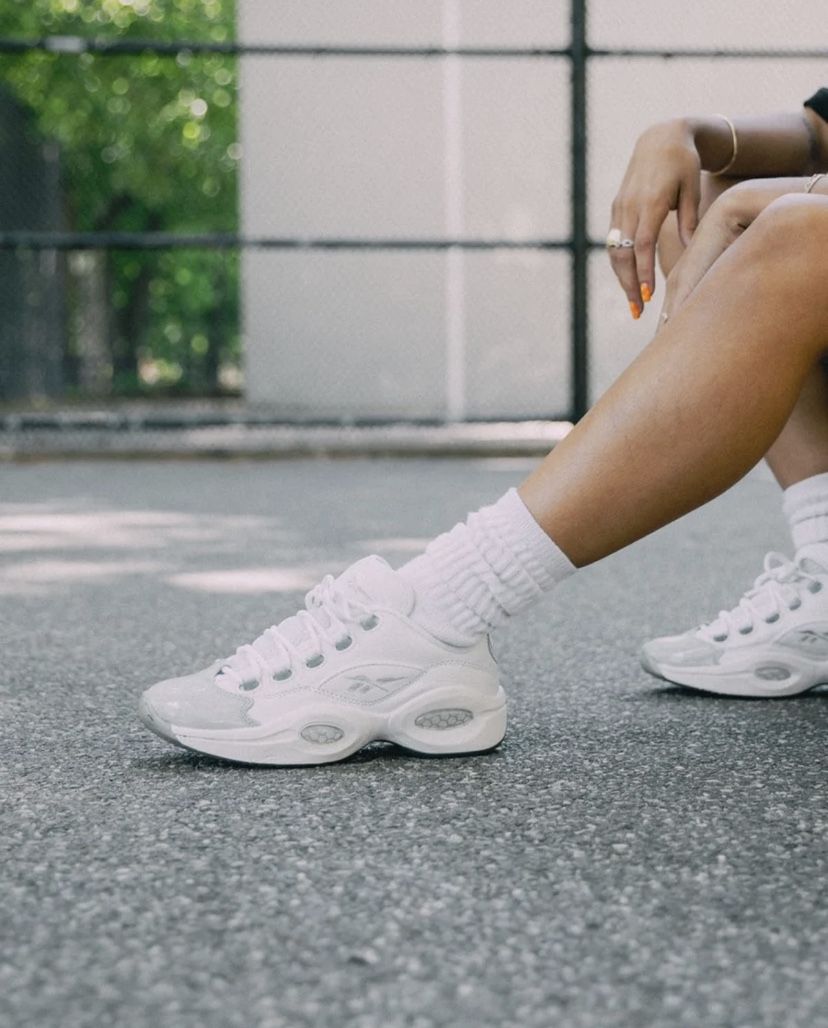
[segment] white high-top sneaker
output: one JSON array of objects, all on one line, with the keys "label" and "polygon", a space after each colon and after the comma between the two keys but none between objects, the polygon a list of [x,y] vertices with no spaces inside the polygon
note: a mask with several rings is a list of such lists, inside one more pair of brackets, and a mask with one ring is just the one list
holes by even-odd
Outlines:
[{"label": "white high-top sneaker", "polygon": [[346,758],[373,740],[387,740],[419,753],[441,755],[477,753],[498,746],[506,730],[506,699],[498,680],[497,668],[486,637],[466,646],[453,645],[436,638],[409,618],[417,600],[412,586],[377,555],[359,560],[336,579],[329,575],[306,595],[306,609],[265,631],[253,643],[240,646],[234,655],[191,675],[164,680],[148,689],[141,698],[140,716],[147,727],[170,742],[195,751],[249,764],[291,765],[328,763]]},{"label": "white high-top sneaker", "polygon": [[765,556],[764,571],[731,611],[722,611],[713,621],[683,634],[655,639],[645,644],[641,652],[642,666],[649,672],[668,681],[723,695],[772,698],[796,695],[828,681],[828,544],[818,544],[801,549],[793,562],[778,552]]}]

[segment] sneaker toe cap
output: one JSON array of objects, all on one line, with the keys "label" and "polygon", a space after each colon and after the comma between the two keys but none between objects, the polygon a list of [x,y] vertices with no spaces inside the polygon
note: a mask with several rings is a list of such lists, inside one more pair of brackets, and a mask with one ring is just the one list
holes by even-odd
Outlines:
[{"label": "sneaker toe cap", "polygon": [[720,661],[721,649],[714,644],[698,637],[695,633],[684,633],[679,635],[658,638],[645,643],[641,651],[641,662],[647,670],[655,670],[664,665],[694,667],[715,665]]},{"label": "sneaker toe cap", "polygon": [[168,679],[154,685],[143,693],[142,706],[155,720],[169,727],[212,730],[235,729],[254,726],[258,723],[248,714],[253,702],[252,698],[230,693],[216,685],[213,680],[216,668],[212,666],[204,670],[187,676]]}]

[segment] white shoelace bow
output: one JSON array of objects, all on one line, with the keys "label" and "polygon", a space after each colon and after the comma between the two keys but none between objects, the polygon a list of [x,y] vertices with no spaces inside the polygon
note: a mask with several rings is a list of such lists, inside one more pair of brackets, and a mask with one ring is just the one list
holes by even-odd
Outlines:
[{"label": "white shoelace bow", "polygon": [[[251,643],[239,646],[234,655],[226,660],[218,673],[236,684],[261,681],[266,676],[282,679],[290,677],[293,668],[303,662],[311,666],[318,666],[324,659],[323,651],[326,644],[341,650],[351,645],[352,639],[347,626],[358,622],[365,627],[373,627],[377,617],[367,606],[355,599],[348,588],[338,585],[333,575],[327,575],[320,583],[308,592],[305,598],[306,608],[292,617],[300,620],[302,632],[295,633],[295,624],[289,636],[277,625],[271,626]],[[300,636],[301,648],[295,640],[294,633]]]},{"label": "white shoelace bow", "polygon": [[758,576],[753,587],[745,593],[736,607],[729,611],[721,611],[715,619],[700,627],[703,637],[719,642],[723,641],[732,633],[749,634],[760,620],[770,623],[777,621],[786,611],[794,610],[802,604],[802,591],[819,592],[823,584],[813,575],[805,571],[801,565],[776,552],[770,552],[765,556],[763,573]]}]

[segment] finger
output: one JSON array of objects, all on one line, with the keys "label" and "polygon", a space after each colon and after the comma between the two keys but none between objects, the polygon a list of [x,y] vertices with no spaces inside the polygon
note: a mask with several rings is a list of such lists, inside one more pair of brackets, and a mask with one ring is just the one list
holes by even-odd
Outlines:
[{"label": "finger", "polygon": [[690,176],[681,183],[677,207],[677,217],[679,236],[685,247],[689,245],[699,221],[700,183],[698,176]]},{"label": "finger", "polygon": [[635,254],[640,298],[645,304],[650,301],[655,291],[655,269],[656,247],[660,230],[669,209],[665,206],[661,208],[649,208],[639,221],[635,238]]},{"label": "finger", "polygon": [[[608,252],[612,267],[627,297],[630,312],[633,318],[637,320],[643,311],[634,247],[623,247],[609,248]],[[634,240],[637,227],[637,215],[633,213],[626,213],[613,223],[613,228],[620,228],[622,239]]]},{"label": "finger", "polygon": [[[622,232],[621,226],[625,218],[623,203],[617,196],[613,201],[611,209],[610,224],[608,229],[608,233],[615,231]],[[626,290],[620,272],[622,272],[624,265],[618,263],[615,259],[617,249],[607,246],[607,254],[613,271],[616,275],[622,288]]]}]

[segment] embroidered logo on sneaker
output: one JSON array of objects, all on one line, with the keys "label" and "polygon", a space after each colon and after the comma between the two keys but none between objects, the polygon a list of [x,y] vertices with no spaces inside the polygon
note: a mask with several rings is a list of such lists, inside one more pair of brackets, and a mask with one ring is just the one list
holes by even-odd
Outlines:
[{"label": "embroidered logo on sneaker", "polygon": [[418,675],[390,676],[379,676],[374,679],[365,674],[360,674],[353,676],[349,676],[347,680],[350,684],[345,691],[354,694],[358,694],[360,698],[368,698],[373,692],[375,698],[377,693],[381,696],[386,696],[411,683]]},{"label": "embroidered logo on sneaker", "polygon": [[823,629],[808,627],[804,627],[793,630],[778,640],[779,644],[807,655],[821,658],[828,657],[828,629]]}]

